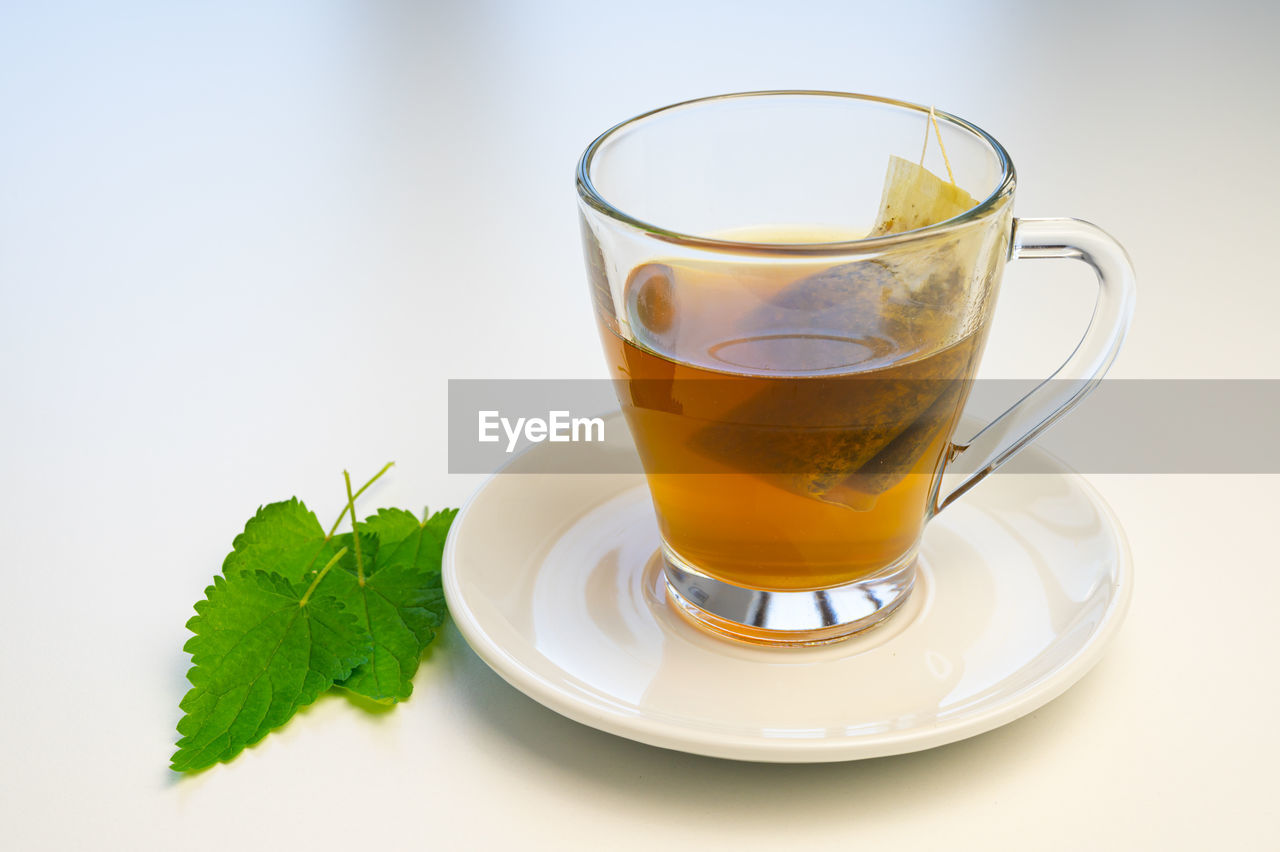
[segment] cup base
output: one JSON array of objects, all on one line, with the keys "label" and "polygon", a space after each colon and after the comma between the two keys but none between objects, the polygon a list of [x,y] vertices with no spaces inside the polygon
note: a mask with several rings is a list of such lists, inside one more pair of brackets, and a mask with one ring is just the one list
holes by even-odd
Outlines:
[{"label": "cup base", "polygon": [[908,599],[915,582],[917,557],[914,550],[884,569],[846,585],[808,591],[768,591],[732,585],[703,573],[680,557],[664,542],[662,548],[667,595],[674,608],[697,627],[727,638],[760,645],[781,646],[811,646],[837,642],[880,625]]}]

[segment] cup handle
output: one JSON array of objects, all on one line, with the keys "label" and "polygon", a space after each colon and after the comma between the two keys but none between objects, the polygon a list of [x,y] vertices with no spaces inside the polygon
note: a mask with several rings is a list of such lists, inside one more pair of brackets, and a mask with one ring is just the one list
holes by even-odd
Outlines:
[{"label": "cup handle", "polygon": [[973,459],[977,470],[944,496],[936,496],[934,514],[946,507],[1005,462],[1087,396],[1101,380],[1114,361],[1130,323],[1136,299],[1136,282],[1132,264],[1123,247],[1104,231],[1090,223],[1072,218],[1021,218],[1013,221],[1011,258],[1069,258],[1084,261],[1097,272],[1099,291],[1091,321],[1075,350],[1058,370],[978,433],[965,445],[953,445],[948,467],[958,458]]}]

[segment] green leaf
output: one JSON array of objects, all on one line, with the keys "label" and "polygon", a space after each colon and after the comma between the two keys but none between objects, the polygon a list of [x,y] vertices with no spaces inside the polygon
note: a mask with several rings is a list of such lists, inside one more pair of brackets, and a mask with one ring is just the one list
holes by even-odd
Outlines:
[{"label": "green leaf", "polygon": [[[180,705],[184,713],[172,765],[175,771],[195,771],[229,759],[254,743],[337,683],[379,701],[392,702],[407,697],[423,650],[445,614],[439,574],[442,545],[455,512],[445,511],[420,521],[402,510],[382,510],[356,533],[328,537],[313,513],[297,498],[261,506],[232,544],[233,548],[187,625],[194,635],[184,647],[191,654],[190,689]],[[354,518],[354,501],[387,471],[389,463],[354,493],[346,473],[348,508]]]},{"label": "green leaf", "polygon": [[340,547],[332,540],[326,541],[324,531],[315,515],[297,498],[261,506],[254,517],[247,522],[244,531],[235,538],[232,551],[223,562],[223,574],[228,577],[241,572],[264,571],[277,573],[294,582],[310,581],[310,574],[321,567]]},{"label": "green leaf", "polygon": [[369,632],[373,645],[369,660],[355,669],[339,686],[382,703],[393,703],[410,697],[413,678],[424,650],[435,637],[435,629],[443,623],[445,605],[440,576],[443,545],[456,510],[446,510],[419,521],[411,512],[384,508],[361,525],[362,548],[366,553],[364,532],[376,533],[379,542],[371,558],[365,561],[365,583],[359,584],[352,560],[343,559],[341,578],[327,577],[322,586],[341,600]]},{"label": "green leaf", "polygon": [[371,641],[354,616],[344,610],[341,602],[316,590],[308,599],[305,586],[275,573],[245,570],[216,577],[187,626],[195,634],[183,647],[193,657],[188,679],[193,686],[179,706],[186,713],[178,725],[178,750],[171,760],[175,771],[198,770],[226,760],[260,740],[368,658]]},{"label": "green leaf", "polygon": [[412,512],[394,508],[382,508],[374,515],[369,516],[361,525],[362,529],[378,536],[381,543],[389,545],[397,544],[418,531],[422,524]]}]

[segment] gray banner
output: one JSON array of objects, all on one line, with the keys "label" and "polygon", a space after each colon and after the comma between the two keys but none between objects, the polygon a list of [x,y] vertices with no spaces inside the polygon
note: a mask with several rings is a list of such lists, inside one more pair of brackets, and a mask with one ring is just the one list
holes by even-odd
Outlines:
[{"label": "gray banner", "polygon": [[[790,378],[760,381],[732,379],[613,382],[605,380],[449,380],[449,469],[451,473],[492,473],[535,446],[515,469],[523,473],[640,472],[631,430],[639,430],[641,451],[651,472],[680,473],[738,472],[787,473],[822,471],[899,474],[915,468],[923,446],[949,427],[955,400],[968,391],[964,416],[952,439],[958,446],[1037,385],[1034,381],[984,380],[965,385],[942,381],[888,382],[864,379],[823,377],[821,382]],[[1280,380],[1108,380],[1037,439],[1036,444],[1082,473],[1280,473]],[[1016,457],[1001,472],[1036,472],[1036,466]],[[951,470],[965,473],[963,454]]]}]

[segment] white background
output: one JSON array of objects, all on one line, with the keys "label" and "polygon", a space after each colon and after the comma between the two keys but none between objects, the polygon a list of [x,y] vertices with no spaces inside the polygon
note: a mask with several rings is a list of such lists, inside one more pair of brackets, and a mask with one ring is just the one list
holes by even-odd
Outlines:
[{"label": "white background", "polygon": [[[1280,135],[1280,16],[1273,4],[1073,2],[459,3],[301,2],[6,4],[0,15],[0,465],[0,846],[13,849],[466,848],[1007,848],[1088,849],[1264,848],[1277,834],[1274,766],[1280,761],[1275,476],[1093,476],[1130,534],[1139,578],[1130,619],[1104,662],[1060,700],[994,733],[926,753],[843,765],[769,766],[711,760],[642,746],[568,722],[507,687],[448,629],[422,665],[411,702],[376,717],[330,696],[230,764],[184,780],[167,770],[187,664],[184,623],[243,522],[259,504],[299,494],[328,522],[341,506],[343,467],[362,478],[391,458],[399,464],[364,505],[460,505],[479,478],[447,475],[444,408],[447,378],[602,376],[580,256],[571,175],[581,148],[608,125],[654,106],[716,92],[799,87],[871,92],[931,104],[974,120],[1006,144],[1019,170],[1018,214],[1083,216],[1126,244],[1140,273],[1138,318],[1113,374],[1129,378],[1280,378],[1280,284],[1275,271]],[[1092,305],[1089,273],[1066,264],[1020,263],[1009,268],[985,375],[1040,376],[1064,357]]]}]

